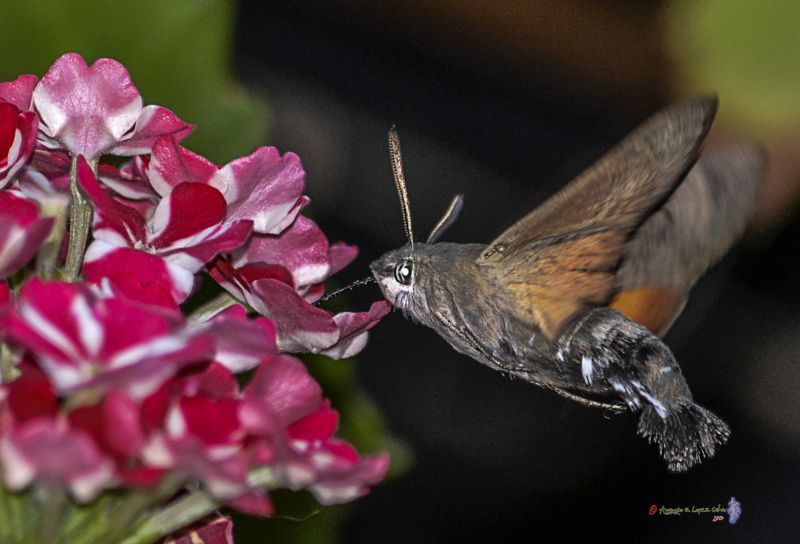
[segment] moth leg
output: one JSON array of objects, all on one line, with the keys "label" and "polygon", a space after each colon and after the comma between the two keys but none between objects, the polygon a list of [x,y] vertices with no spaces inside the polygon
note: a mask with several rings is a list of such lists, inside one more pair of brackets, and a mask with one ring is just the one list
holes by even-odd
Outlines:
[{"label": "moth leg", "polygon": [[565,398],[591,408],[596,408],[610,410],[616,413],[622,412],[627,409],[626,405],[622,403],[616,403],[604,402],[591,399],[572,393],[564,389],[544,383],[534,378],[530,377],[530,372],[527,372],[523,366],[513,367],[496,357],[482,346],[468,328],[458,329],[442,318],[442,321],[452,328],[459,336],[470,344],[486,358],[491,361],[498,367],[515,375],[519,376],[524,375],[526,380],[539,386],[553,391],[559,395]]},{"label": "moth leg", "polygon": [[627,410],[626,404],[622,403],[609,403],[586,398],[557,387],[548,387],[548,389],[565,398],[588,407],[610,410],[616,413],[620,413]]}]

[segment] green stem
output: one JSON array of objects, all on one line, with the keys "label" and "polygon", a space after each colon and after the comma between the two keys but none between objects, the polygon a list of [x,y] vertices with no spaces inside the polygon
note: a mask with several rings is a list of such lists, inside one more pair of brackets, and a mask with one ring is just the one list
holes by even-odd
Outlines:
[{"label": "green stem", "polygon": [[23,492],[7,492],[6,498],[7,502],[10,521],[11,542],[18,543],[24,543],[33,542],[33,537],[31,529],[32,517],[29,513],[33,511],[33,502],[30,490]]},{"label": "green stem", "polygon": [[12,542],[11,535],[12,521],[9,509],[7,491],[0,485],[0,542]]},{"label": "green stem", "polygon": [[[157,506],[176,494],[185,484],[185,478],[174,476],[168,476],[155,490],[141,491],[130,494],[125,500],[118,503],[110,514],[115,520],[115,526],[122,528],[132,527],[153,507]],[[119,531],[110,534],[119,538]]]},{"label": "green stem", "polygon": [[[70,503],[65,489],[53,486],[46,489],[41,490],[43,495],[41,507],[39,514],[40,517],[36,532],[38,535],[38,542],[47,543],[51,543],[56,541],[62,529],[62,523],[66,510]],[[31,516],[34,512],[28,512]]]},{"label": "green stem", "polygon": [[91,503],[74,509],[64,524],[64,529],[59,542],[72,544],[101,542],[107,530],[110,520],[108,514],[111,505],[118,499],[114,494],[107,492]]},{"label": "green stem", "polygon": [[213,299],[203,304],[194,310],[188,317],[189,321],[202,322],[207,320],[223,310],[238,303],[239,302],[226,292],[223,292]]},{"label": "green stem", "polygon": [[14,380],[19,375],[19,371],[13,361],[13,355],[9,346],[5,343],[0,343],[0,383],[8,383]]},{"label": "green stem", "polygon": [[120,544],[149,544],[199,520],[218,509],[221,506],[203,491],[198,490],[185,495],[143,522],[132,535],[120,542]]},{"label": "green stem", "polygon": [[59,193],[58,195],[45,198],[40,201],[42,217],[53,217],[53,225],[50,233],[45,241],[41,246],[37,254],[35,271],[37,276],[44,279],[51,279],[55,271],[67,224],[67,215],[69,211],[69,199]]},{"label": "green stem", "polygon": [[[77,166],[78,156],[73,156],[70,174],[70,194],[71,198],[70,209],[70,235],[65,270],[65,278],[69,281],[74,281],[78,279],[83,260],[92,218],[92,206],[78,185],[77,174]],[[96,161],[90,161],[90,166],[94,173],[97,165]]]}]

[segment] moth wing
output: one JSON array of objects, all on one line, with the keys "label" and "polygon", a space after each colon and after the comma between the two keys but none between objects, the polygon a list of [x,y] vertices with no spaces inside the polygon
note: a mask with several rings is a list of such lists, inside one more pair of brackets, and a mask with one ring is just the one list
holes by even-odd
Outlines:
[{"label": "moth wing", "polygon": [[503,301],[513,315],[537,326],[551,340],[556,339],[569,321],[589,305],[607,304],[616,290],[615,274],[619,266],[625,245],[633,233],[669,196],[696,160],[699,148],[712,122],[717,103],[716,98],[703,98],[669,107],[651,118],[629,135],[596,163],[559,192],[508,229],[486,247],[476,261],[507,295]]},{"label": "moth wing", "polygon": [[743,144],[734,144],[723,147],[708,149],[663,207],[651,215],[625,246],[621,266],[616,274],[615,295],[610,306],[650,329],[655,334],[664,336],[684,306],[687,293],[703,273],[723,255],[743,232],[752,213],[766,165],[765,155],[759,146]]}]

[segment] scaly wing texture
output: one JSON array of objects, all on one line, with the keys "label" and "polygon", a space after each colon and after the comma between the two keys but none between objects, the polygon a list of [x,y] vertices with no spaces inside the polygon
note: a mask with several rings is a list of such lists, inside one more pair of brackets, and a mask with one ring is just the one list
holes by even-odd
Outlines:
[{"label": "scaly wing texture", "polygon": [[704,98],[672,106],[651,118],[627,137],[589,169],[490,243],[477,261],[506,294],[505,303],[515,316],[538,327],[552,340],[556,339],[570,320],[589,305],[607,304],[616,290],[615,274],[619,266],[625,245],[635,230],[667,199],[697,158],[699,148],[709,128],[716,109],[716,98]]}]

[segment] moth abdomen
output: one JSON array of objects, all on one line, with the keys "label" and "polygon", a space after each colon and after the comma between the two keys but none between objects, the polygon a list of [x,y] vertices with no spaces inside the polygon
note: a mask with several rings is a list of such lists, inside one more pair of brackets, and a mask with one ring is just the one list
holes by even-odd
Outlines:
[{"label": "moth abdomen", "polygon": [[572,368],[572,379],[581,382],[581,386],[590,393],[613,392],[626,404],[629,410],[640,413],[638,433],[649,441],[656,444],[670,471],[681,472],[715,454],[716,448],[726,442],[730,434],[728,425],[709,410],[695,403],[687,383],[673,354],[662,340],[643,327],[610,308],[597,308],[579,321],[576,327],[559,341],[560,349],[567,352]]}]

